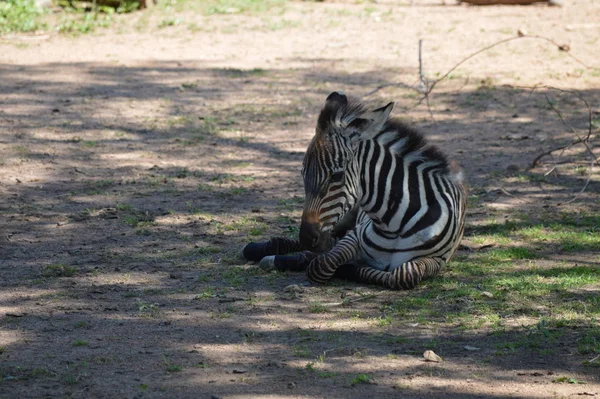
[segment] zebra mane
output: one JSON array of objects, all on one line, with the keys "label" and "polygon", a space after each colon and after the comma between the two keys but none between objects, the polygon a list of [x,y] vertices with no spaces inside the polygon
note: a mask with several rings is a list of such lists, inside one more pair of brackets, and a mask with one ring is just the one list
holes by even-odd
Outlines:
[{"label": "zebra mane", "polygon": [[445,154],[440,151],[437,147],[428,143],[423,134],[403,122],[397,118],[391,118],[386,123],[382,129],[380,134],[373,139],[376,141],[383,139],[386,141],[398,140],[399,145],[391,151],[401,157],[405,157],[411,155],[417,156],[426,161],[431,161],[438,162],[440,166],[449,171],[450,169],[450,164]]},{"label": "zebra mane", "polygon": [[351,122],[367,112],[369,111],[361,102],[355,99],[351,99],[347,102],[331,101],[327,101],[319,116],[317,125],[320,131],[325,132],[330,126],[343,127],[347,126]]},{"label": "zebra mane", "polygon": [[[397,118],[390,118],[374,136],[371,140],[386,142],[396,141],[398,144],[389,149],[399,157],[411,156],[418,157],[425,161],[432,161],[438,163],[445,171],[450,171],[450,165],[448,159],[436,146],[428,144],[423,135]],[[333,93],[326,102],[319,116],[316,129],[323,134],[334,131],[360,121],[362,117],[366,117],[371,111],[360,101],[355,98],[349,98],[342,94]]]}]

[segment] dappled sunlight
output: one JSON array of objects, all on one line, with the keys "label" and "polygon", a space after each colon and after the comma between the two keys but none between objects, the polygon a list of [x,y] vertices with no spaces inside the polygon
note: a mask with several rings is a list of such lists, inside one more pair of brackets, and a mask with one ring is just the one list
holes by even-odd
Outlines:
[{"label": "dappled sunlight", "polygon": [[[581,67],[569,54],[593,65],[597,45],[584,22],[598,6],[590,0],[557,8],[444,6],[431,0],[416,4],[285,3],[273,10],[245,13],[235,8],[260,5],[242,0],[197,4],[175,0],[132,15],[113,14],[115,25],[92,36],[70,37],[54,34],[33,43],[13,36],[0,42],[6,62],[0,66],[0,181],[1,263],[0,318],[0,397],[70,397],[269,398],[445,398],[574,397],[598,393],[600,341],[599,173],[581,144],[531,162],[539,155],[577,139],[549,105],[557,106],[567,123],[583,134],[588,130],[587,111],[575,96],[550,90],[514,87],[545,84],[574,89],[595,108],[600,100],[598,66]],[[455,257],[440,274],[409,291],[388,291],[338,280],[325,285],[310,284],[305,273],[265,272],[239,255],[246,243],[265,241],[274,236],[297,238],[304,204],[302,162],[326,96],[337,89],[357,98],[382,87],[363,99],[371,109],[395,101],[392,115],[423,132],[427,139],[463,167],[470,187],[465,241]],[[503,44],[462,64],[435,87],[427,101],[410,85],[418,83],[420,71],[430,84],[473,50],[516,35],[520,28],[550,34],[561,43],[570,43],[572,53],[529,39]],[[439,363],[426,362],[422,354],[429,349],[444,359]],[[593,136],[596,141],[598,114],[592,113]],[[423,45],[419,72],[419,38]]]}]

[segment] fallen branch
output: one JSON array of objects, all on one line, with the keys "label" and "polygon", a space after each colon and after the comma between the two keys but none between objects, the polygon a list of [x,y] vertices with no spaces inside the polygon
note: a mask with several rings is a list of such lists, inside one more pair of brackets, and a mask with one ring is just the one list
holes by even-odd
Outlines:
[{"label": "fallen branch", "polygon": [[534,168],[543,157],[558,151],[564,151],[578,144],[583,144],[592,158],[592,167],[595,163],[600,165],[600,157],[596,157],[588,143],[589,143],[593,129],[592,118],[592,110],[588,103],[582,96],[575,92],[550,86],[541,86],[527,87],[511,86],[516,88],[530,89],[534,91],[540,88],[543,88],[573,95],[581,100],[586,106],[588,113],[588,118],[587,135],[582,138],[574,127],[567,122],[546,93],[544,93],[547,102],[551,108],[557,115],[563,124],[571,130],[578,139],[566,145],[557,147],[539,154],[532,162],[531,167]]},{"label": "fallen branch", "polygon": [[357,298],[349,299],[344,299],[344,300],[340,302],[326,303],[322,305],[325,307],[329,307],[344,306],[369,299],[371,299],[382,293],[384,293],[384,291],[382,291],[377,293],[364,295]]},{"label": "fallen branch", "polygon": [[429,102],[429,96],[437,84],[446,79],[450,74],[467,61],[478,55],[499,45],[513,41],[524,39],[530,39],[541,40],[550,43],[560,50],[565,52],[568,56],[587,69],[591,68],[582,61],[570,53],[568,45],[561,45],[549,38],[537,35],[518,35],[520,36],[505,39],[498,41],[482,48],[469,55],[461,60],[456,64],[441,77],[431,81],[424,76],[422,64],[422,39],[419,40],[419,79],[418,84],[412,85],[400,82],[396,83],[380,85],[363,96],[367,97],[372,95],[384,88],[397,86],[407,88],[416,91],[424,96],[416,103],[415,107],[425,101],[428,106],[429,111],[433,119],[433,114]]}]

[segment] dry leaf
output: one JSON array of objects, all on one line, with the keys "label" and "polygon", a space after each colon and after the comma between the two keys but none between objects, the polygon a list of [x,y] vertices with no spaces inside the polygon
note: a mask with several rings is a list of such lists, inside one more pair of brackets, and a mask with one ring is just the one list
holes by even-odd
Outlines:
[{"label": "dry leaf", "polygon": [[440,363],[443,359],[434,352],[432,350],[428,350],[424,352],[423,356],[425,360],[426,361]]}]

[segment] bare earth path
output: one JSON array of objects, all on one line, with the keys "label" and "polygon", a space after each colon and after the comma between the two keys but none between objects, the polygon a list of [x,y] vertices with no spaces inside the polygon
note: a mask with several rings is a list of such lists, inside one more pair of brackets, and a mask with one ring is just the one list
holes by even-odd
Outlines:
[{"label": "bare earth path", "polygon": [[[590,168],[590,155],[579,145],[529,170],[534,156],[576,138],[548,105],[544,92],[580,134],[587,134],[588,112],[576,97],[545,90],[532,91],[518,86],[548,85],[576,91],[591,104],[596,146],[600,114],[600,3],[594,0],[566,1],[563,8],[445,6],[417,1],[414,7],[395,2],[359,4],[331,3],[292,3],[254,14],[203,15],[199,12],[167,11],[181,22],[161,29],[161,10],[118,17],[111,28],[75,38],[65,36],[0,38],[0,398],[386,398],[501,398],[600,397],[600,287],[600,167]],[[396,100],[395,114],[422,129],[429,139],[464,166],[472,188],[465,247],[444,274],[411,292],[388,292],[338,281],[326,286],[311,286],[302,274],[266,274],[238,257],[244,243],[297,233],[303,194],[299,168],[324,98],[335,89],[360,97],[380,85],[418,82],[418,38],[424,39],[425,75],[434,80],[474,50],[515,35],[518,29],[566,44],[583,65],[544,41],[524,39],[499,46],[467,62],[436,88],[430,101],[434,122],[414,91],[398,86],[388,87],[364,99],[375,107]],[[445,359],[440,363],[424,362],[422,353],[430,348]],[[586,190],[571,201],[589,179]]]}]

